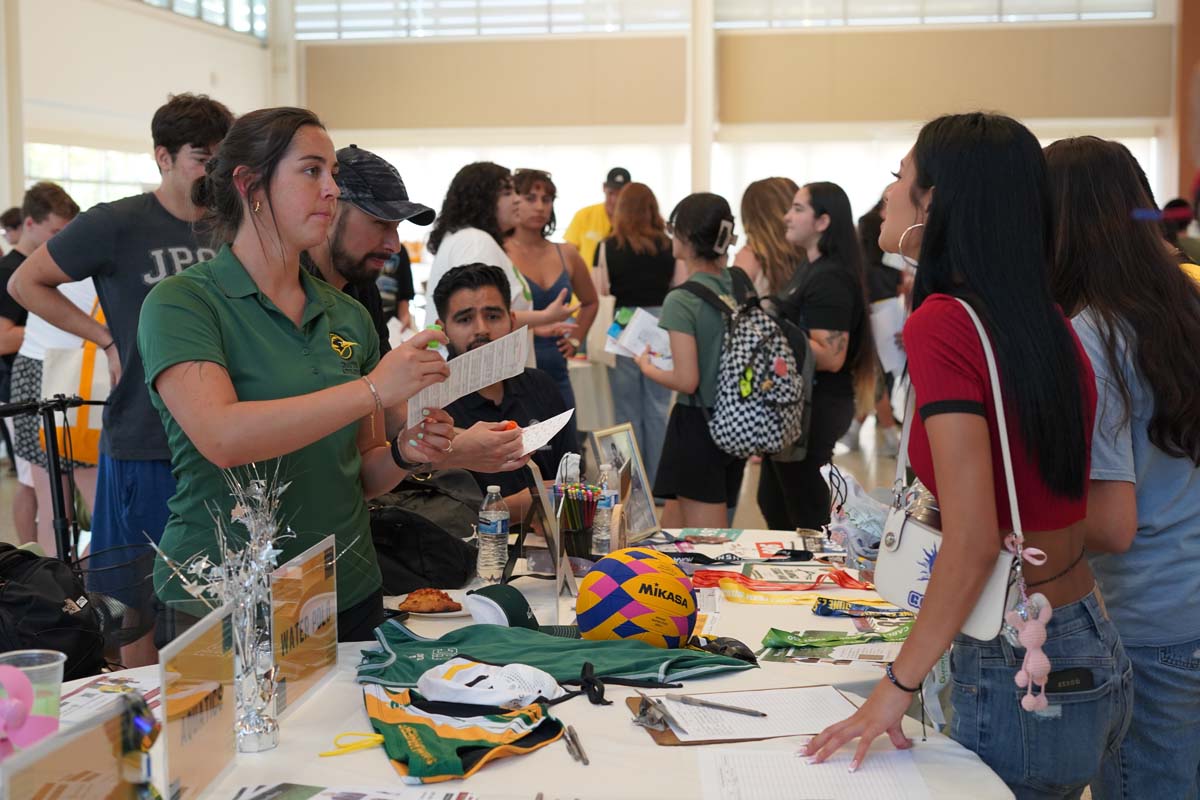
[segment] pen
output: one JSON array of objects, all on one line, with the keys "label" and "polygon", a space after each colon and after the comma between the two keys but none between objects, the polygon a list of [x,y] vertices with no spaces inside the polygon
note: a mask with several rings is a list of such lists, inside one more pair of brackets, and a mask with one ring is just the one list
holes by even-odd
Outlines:
[{"label": "pen", "polygon": [[673,694],[667,694],[666,697],[671,700],[685,704],[697,706],[758,717],[767,717],[766,713],[758,710],[717,703],[697,697],[687,695]]},{"label": "pen", "polygon": [[590,764],[589,760],[583,748],[579,737],[573,726],[568,725],[567,729],[567,733],[574,742],[575,747],[580,759],[585,766]]},{"label": "pen", "polygon": [[563,730],[563,740],[568,750],[569,754],[573,760],[578,761],[581,759],[580,758],[569,731],[565,727]]}]

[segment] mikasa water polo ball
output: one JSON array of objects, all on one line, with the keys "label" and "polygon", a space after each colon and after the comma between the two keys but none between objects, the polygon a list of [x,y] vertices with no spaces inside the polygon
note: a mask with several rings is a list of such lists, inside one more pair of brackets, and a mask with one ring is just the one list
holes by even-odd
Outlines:
[{"label": "mikasa water polo ball", "polygon": [[661,648],[675,648],[686,644],[695,626],[697,607],[696,596],[691,582],[668,556],[647,548],[626,548],[604,557],[589,570],[580,584],[576,608],[578,625],[582,638],[592,640],[636,639]]}]

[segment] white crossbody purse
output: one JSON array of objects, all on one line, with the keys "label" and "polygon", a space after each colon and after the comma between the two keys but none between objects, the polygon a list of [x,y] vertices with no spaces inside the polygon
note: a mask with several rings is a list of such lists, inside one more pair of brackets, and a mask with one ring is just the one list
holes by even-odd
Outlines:
[{"label": "white crossbody purse", "polygon": [[[893,506],[889,511],[882,534],[875,575],[875,590],[885,599],[899,607],[919,613],[942,541],[941,532],[911,516],[904,501],[910,432],[915,410],[915,390],[911,385],[898,456]],[[1016,605],[1021,595],[1019,588],[1021,574],[1017,567],[1023,554],[1023,535],[1019,512],[1004,409],[999,378],[991,343],[976,312],[967,302],[958,299],[972,320],[980,337],[988,368],[998,429],[1011,515],[1013,534],[1009,539],[1011,549],[1002,548],[981,595],[961,629],[963,634],[981,640],[990,640],[1000,633],[1005,613]]]}]

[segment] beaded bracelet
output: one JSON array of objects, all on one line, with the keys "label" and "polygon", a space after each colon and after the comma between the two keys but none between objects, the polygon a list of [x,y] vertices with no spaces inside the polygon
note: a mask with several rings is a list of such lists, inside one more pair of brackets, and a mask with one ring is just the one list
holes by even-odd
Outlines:
[{"label": "beaded bracelet", "polygon": [[898,688],[907,693],[914,694],[921,690],[919,685],[915,688],[906,686],[899,681],[894,674],[893,669],[893,665],[889,663],[886,667],[885,672],[887,678]]}]

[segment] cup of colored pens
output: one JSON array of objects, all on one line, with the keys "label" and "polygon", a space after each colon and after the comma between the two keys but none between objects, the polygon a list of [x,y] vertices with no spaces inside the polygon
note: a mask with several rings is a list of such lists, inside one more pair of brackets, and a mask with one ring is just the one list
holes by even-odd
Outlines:
[{"label": "cup of colored pens", "polygon": [[559,522],[568,555],[576,557],[589,558],[591,554],[592,526],[601,492],[598,486],[579,483],[555,484],[554,489],[555,504],[559,509]]}]

